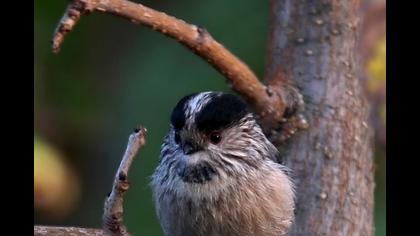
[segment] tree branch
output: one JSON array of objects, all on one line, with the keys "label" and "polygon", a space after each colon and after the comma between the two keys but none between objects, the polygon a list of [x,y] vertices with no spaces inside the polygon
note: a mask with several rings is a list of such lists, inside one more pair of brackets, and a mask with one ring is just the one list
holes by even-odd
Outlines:
[{"label": "tree branch", "polygon": [[142,128],[136,129],[134,133],[130,135],[126,150],[116,174],[115,177],[112,190],[105,202],[103,218],[103,229],[94,229],[71,227],[34,226],[34,236],[41,236],[64,235],[83,236],[109,235],[114,236],[130,236],[126,228],[123,224],[123,201],[124,193],[128,190],[129,186],[127,178],[129,169],[137,153],[145,144],[145,136],[147,131],[145,128],[141,127]]},{"label": "tree branch", "polygon": [[288,95],[281,89],[272,90],[259,81],[255,74],[245,64],[222,45],[212,38],[211,36],[204,28],[189,24],[184,21],[147,7],[142,5],[125,0],[73,0],[67,9],[54,34],[53,43],[53,51],[58,53],[65,37],[73,28],[82,15],[95,11],[110,13],[127,19],[135,23],[139,23],[176,40],[207,61],[218,71],[224,75],[231,85],[231,88],[238,93],[254,107],[264,127],[270,128],[278,125],[288,104],[287,99]]},{"label": "tree branch", "polygon": [[61,235],[66,236],[64,235],[83,236],[103,236],[103,230],[99,229],[84,228],[70,227],[63,227],[43,226],[34,226],[34,236],[54,236]]},{"label": "tree branch", "polygon": [[145,138],[146,128],[140,128],[130,135],[129,140],[126,151],[122,160],[119,167],[115,177],[112,191],[108,197],[105,202],[103,220],[103,230],[111,235],[116,235],[127,236],[129,235],[126,228],[123,224],[123,200],[124,193],[129,189],[129,184],[127,178],[129,169],[140,147],[142,147],[145,143]]}]

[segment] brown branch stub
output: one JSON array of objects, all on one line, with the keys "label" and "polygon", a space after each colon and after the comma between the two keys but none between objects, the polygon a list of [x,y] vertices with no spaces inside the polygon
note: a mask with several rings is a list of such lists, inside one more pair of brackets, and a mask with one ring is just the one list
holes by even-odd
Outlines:
[{"label": "brown branch stub", "polygon": [[67,235],[80,236],[103,236],[103,230],[99,229],[86,228],[70,227],[63,227],[43,226],[34,226],[34,236],[52,236],[63,235],[63,236]]},{"label": "brown branch stub", "polygon": [[127,178],[129,169],[137,153],[145,144],[145,137],[147,130],[143,126],[137,129],[130,135],[126,150],[119,167],[115,176],[112,190],[105,201],[103,220],[103,229],[96,229],[72,227],[35,226],[34,227],[34,235],[37,236],[67,235],[82,236],[130,236],[126,228],[123,224],[123,201],[124,193],[128,190],[129,186]]},{"label": "brown branch stub", "polygon": [[129,184],[127,178],[129,169],[138,151],[145,143],[145,137],[147,130],[144,128],[136,129],[134,133],[130,135],[126,150],[122,160],[115,176],[113,187],[111,192],[105,201],[104,211],[103,218],[103,230],[106,235],[119,236],[128,236],[130,235],[127,230],[123,223],[123,199],[125,192],[129,189]]},{"label": "brown branch stub", "polygon": [[284,103],[280,106],[284,108],[282,111],[276,110],[278,119],[272,119],[271,116],[260,118],[260,121],[263,125],[263,129],[270,141],[277,146],[283,144],[296,134],[298,131],[306,129],[310,126],[309,125],[304,115],[305,105],[303,97],[299,90],[296,87],[292,79],[290,74],[279,68],[274,74],[267,74],[265,79],[267,82],[267,93],[274,98],[279,97],[276,101]]},{"label": "brown branch stub", "polygon": [[[143,5],[126,0],[74,0],[70,5],[59,25],[55,34],[53,42],[53,47],[56,52],[58,50],[68,32],[72,29],[81,15],[87,12],[96,11],[113,14],[129,20],[135,23],[139,23],[163,34],[176,40],[191,50],[210,64],[218,71],[224,75],[233,90],[238,93],[250,104],[254,107],[256,112],[261,119],[263,126],[270,127],[278,125],[288,104],[283,100],[283,96],[277,93],[269,94],[267,86],[260,82],[257,77],[250,68],[222,45],[212,38],[210,34],[202,27],[198,27],[166,14],[147,7]],[[70,15],[73,8],[79,14]]]}]

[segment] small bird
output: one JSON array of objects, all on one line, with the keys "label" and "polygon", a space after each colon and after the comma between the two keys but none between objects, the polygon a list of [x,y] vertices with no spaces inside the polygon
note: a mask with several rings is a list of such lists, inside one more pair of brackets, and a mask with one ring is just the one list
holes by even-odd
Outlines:
[{"label": "small bird", "polygon": [[246,235],[263,236],[278,236],[286,234],[294,219],[294,189],[286,167],[276,162],[279,154],[275,146],[268,140],[244,101],[235,95],[218,92],[202,92],[189,95],[181,99],[172,111],[170,129],[161,148],[161,154],[158,166],[152,176],[151,184],[157,214],[165,236],[242,236]]}]

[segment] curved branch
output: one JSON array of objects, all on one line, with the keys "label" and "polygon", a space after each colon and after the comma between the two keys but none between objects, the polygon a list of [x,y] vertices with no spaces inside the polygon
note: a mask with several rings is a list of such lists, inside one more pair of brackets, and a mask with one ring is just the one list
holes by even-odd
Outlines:
[{"label": "curved branch", "polygon": [[69,6],[64,15],[54,34],[53,43],[53,51],[58,52],[65,37],[78,21],[81,15],[95,11],[110,13],[127,19],[135,23],[139,23],[170,37],[176,40],[204,59],[218,71],[224,75],[231,85],[231,88],[238,93],[254,107],[257,113],[266,127],[271,127],[280,121],[288,103],[285,102],[286,95],[281,91],[272,91],[259,81],[255,74],[249,68],[249,67],[213,38],[204,28],[189,24],[184,21],[147,7],[142,5],[125,0],[74,0]]}]

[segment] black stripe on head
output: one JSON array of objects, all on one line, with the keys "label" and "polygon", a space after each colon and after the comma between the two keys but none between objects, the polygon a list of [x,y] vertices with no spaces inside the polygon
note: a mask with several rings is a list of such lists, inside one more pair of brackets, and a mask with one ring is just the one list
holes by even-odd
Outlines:
[{"label": "black stripe on head", "polygon": [[231,94],[221,94],[223,95],[216,94],[200,111],[196,116],[195,121],[198,130],[202,131],[207,133],[215,130],[219,130],[230,126],[238,121],[249,113],[247,106],[243,100],[236,96]]},{"label": "black stripe on head", "polygon": [[199,93],[193,93],[182,98],[177,104],[173,110],[171,116],[171,122],[175,129],[176,130],[180,130],[184,126],[186,121],[186,117],[185,113],[186,113],[185,106],[188,102],[191,99],[196,95]]}]

